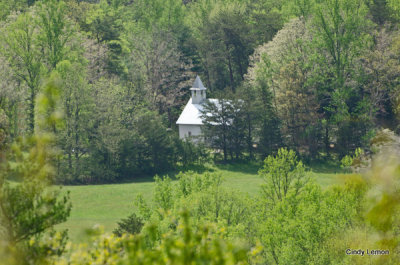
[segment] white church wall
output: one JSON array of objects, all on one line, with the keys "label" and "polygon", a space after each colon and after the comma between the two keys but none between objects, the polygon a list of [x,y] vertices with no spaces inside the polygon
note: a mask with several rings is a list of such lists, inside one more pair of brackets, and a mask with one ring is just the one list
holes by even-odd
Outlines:
[{"label": "white church wall", "polygon": [[180,138],[183,138],[191,136],[200,136],[201,134],[201,125],[191,125],[179,124],[179,134]]}]

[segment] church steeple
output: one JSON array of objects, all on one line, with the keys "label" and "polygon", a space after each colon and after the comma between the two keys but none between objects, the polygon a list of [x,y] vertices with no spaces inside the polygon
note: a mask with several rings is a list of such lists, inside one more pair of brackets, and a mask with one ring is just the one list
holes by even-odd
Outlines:
[{"label": "church steeple", "polygon": [[192,95],[192,104],[201,104],[206,98],[206,89],[203,84],[199,76],[197,76],[193,84],[191,90],[190,88]]}]

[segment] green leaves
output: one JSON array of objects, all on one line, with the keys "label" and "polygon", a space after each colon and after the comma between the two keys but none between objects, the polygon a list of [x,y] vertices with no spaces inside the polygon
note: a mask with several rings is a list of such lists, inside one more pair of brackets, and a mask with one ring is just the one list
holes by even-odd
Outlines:
[{"label": "green leaves", "polygon": [[235,155],[236,159],[241,158],[244,147],[245,130],[246,130],[244,103],[242,99],[230,99],[221,95],[218,99],[207,100],[207,101],[203,103],[203,108],[201,111],[201,118],[204,125],[202,131],[206,142],[210,143],[213,148],[223,150],[224,160],[225,162],[228,158],[229,153],[232,161]]},{"label": "green leaves", "polygon": [[163,179],[162,179],[156,175],[155,178],[156,185],[155,190],[154,197],[156,205],[156,208],[161,210],[163,211],[167,211],[171,209],[174,205],[173,194],[173,189],[171,183],[171,179],[167,177],[163,177]]},{"label": "green leaves", "polygon": [[13,71],[13,78],[18,81],[19,89],[27,87],[23,99],[27,101],[26,108],[27,114],[27,123],[29,131],[33,134],[35,127],[35,101],[38,93],[43,82],[43,76],[48,74],[55,69],[57,64],[64,59],[68,58],[68,52],[76,48],[70,42],[75,32],[70,21],[66,17],[66,9],[63,1],[50,0],[38,4],[37,9],[33,9],[18,15],[15,21],[11,20],[5,26],[5,31],[2,38],[2,44],[1,55],[7,58]]},{"label": "green leaves", "polygon": [[35,135],[27,138],[23,138],[13,144],[6,157],[5,163],[0,164],[1,168],[0,175],[0,230],[2,234],[2,238],[9,247],[18,250],[18,264],[42,262],[50,255],[61,255],[67,234],[63,233],[56,240],[59,246],[54,249],[53,243],[42,240],[45,233],[52,233],[54,225],[64,222],[70,214],[71,205],[67,203],[69,194],[59,197],[60,192],[49,186],[53,183],[55,172],[52,166],[55,157],[53,132],[58,118],[56,113],[58,102],[58,87],[54,80],[50,80],[37,103],[36,109],[40,112],[37,116],[39,126]]},{"label": "green leaves", "polygon": [[69,45],[67,44],[73,34],[72,25],[66,16],[66,4],[62,1],[49,0],[39,4],[38,7],[38,24],[40,31],[38,38],[45,53],[47,60],[48,67],[50,71],[54,69],[60,61],[62,61],[68,54]]},{"label": "green leaves", "polygon": [[344,156],[341,160],[341,167],[347,169],[347,170],[351,169],[351,167],[356,169],[362,167],[365,163],[366,162],[362,161],[364,152],[361,148],[357,148],[353,156],[348,155]]},{"label": "green leaves", "polygon": [[262,177],[266,184],[263,186],[263,190],[266,197],[268,199],[273,203],[284,200],[290,192],[297,195],[308,181],[306,175],[305,168],[301,161],[299,162],[294,151],[290,150],[289,151],[285,148],[280,148],[276,156],[268,156],[264,161],[264,165],[262,169],[260,169],[259,174]]},{"label": "green leaves", "polygon": [[[103,235],[95,239],[93,246],[89,248],[82,245],[75,249],[73,255],[67,256],[60,260],[55,264],[63,264],[67,263],[72,265],[91,264],[137,264],[150,265],[174,264],[178,265],[195,264],[234,265],[249,264],[248,248],[239,244],[230,243],[224,240],[214,232],[213,226],[207,225],[196,225],[191,222],[190,214],[186,211],[181,211],[179,215],[180,219],[175,232],[164,233],[157,247],[153,248],[145,243],[148,238],[144,235],[131,236],[125,235],[118,238],[111,236],[107,236]],[[154,227],[148,227],[148,234],[155,234]]]}]

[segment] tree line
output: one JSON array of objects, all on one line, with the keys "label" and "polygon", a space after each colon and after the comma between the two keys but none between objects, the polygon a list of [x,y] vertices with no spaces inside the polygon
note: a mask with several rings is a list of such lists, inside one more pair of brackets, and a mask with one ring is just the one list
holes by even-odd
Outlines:
[{"label": "tree line", "polygon": [[[400,221],[398,211],[400,199],[398,194],[399,160],[391,151],[398,152],[399,140],[392,133],[384,132],[374,139],[377,155],[369,169],[362,174],[348,174],[344,185],[335,185],[322,189],[294,152],[285,148],[279,149],[276,155],[267,157],[258,173],[263,182],[260,186],[260,193],[251,195],[226,188],[220,175],[210,172],[199,174],[190,171],[179,174],[174,182],[167,176],[161,178],[156,175],[152,202],[146,202],[141,194],[135,199],[133,212],[118,223],[113,235],[106,234],[98,229],[91,230],[90,244],[68,244],[66,231],[56,231],[54,226],[66,220],[71,208],[67,195],[60,196],[59,191],[49,187],[55,175],[54,137],[51,126],[58,120],[51,116],[55,110],[51,108],[57,100],[56,79],[51,79],[40,99],[40,131],[27,141],[13,143],[13,152],[7,153],[7,162],[1,164],[0,179],[0,264],[137,264],[203,264],[364,264],[367,257],[373,264],[397,264],[399,258],[398,227]],[[361,249],[382,251],[387,254],[370,256],[346,255],[346,249]],[[10,176],[17,179],[18,183],[9,183]]]},{"label": "tree line", "polygon": [[209,126],[211,121],[205,120],[205,136],[212,139],[212,147],[223,150],[224,159],[264,158],[284,146],[294,150],[303,157],[309,159],[339,159],[359,147],[365,148],[377,128],[385,127],[398,131],[399,51],[399,7],[397,1],[358,1],[354,0],[304,1],[285,0],[277,1],[242,0],[206,1],[157,0],[145,1],[114,0],[84,1],[73,0],[61,1],[51,0],[33,1],[0,1],[1,36],[0,63],[0,113],[1,141],[8,144],[21,137],[34,134],[37,127],[36,98],[49,75],[56,72],[60,78],[61,112],[65,121],[54,126],[58,149],[57,168],[58,181],[65,183],[90,183],[119,180],[138,175],[159,173],[201,161],[207,157],[207,149],[178,139],[175,122],[189,96],[188,90],[196,74],[200,75],[209,91],[209,95],[227,103],[223,111],[207,106],[216,116],[231,123],[220,126]]},{"label": "tree line", "polygon": [[[399,54],[398,50],[399,34],[395,11],[390,9],[390,3],[383,2],[365,3],[361,1],[340,1],[332,0],[319,3],[313,1],[293,2],[287,10],[290,14],[284,24],[270,41],[256,47],[249,60],[247,73],[240,85],[230,90],[231,96],[224,95],[219,97],[225,107],[216,107],[209,103],[204,112],[206,124],[205,135],[214,141],[214,146],[222,149],[233,158],[239,154],[252,154],[256,151],[264,157],[274,152],[281,146],[287,146],[308,159],[339,159],[358,148],[368,148],[370,140],[379,128],[385,127],[398,132]],[[223,125],[215,128],[216,119],[223,121]],[[207,117],[207,113],[214,113],[214,118]]]}]

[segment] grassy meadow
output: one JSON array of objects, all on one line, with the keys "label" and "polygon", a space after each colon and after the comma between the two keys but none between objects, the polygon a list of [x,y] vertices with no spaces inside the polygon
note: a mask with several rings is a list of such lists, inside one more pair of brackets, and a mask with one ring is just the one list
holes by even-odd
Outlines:
[{"label": "grassy meadow", "polygon": [[[130,183],[98,185],[68,186],[63,187],[64,191],[70,191],[70,198],[73,207],[69,219],[64,223],[58,226],[59,229],[68,229],[70,238],[74,242],[80,242],[86,239],[86,230],[97,225],[102,226],[106,232],[111,232],[116,226],[117,221],[128,216],[134,209],[133,202],[137,195],[141,193],[147,201],[151,202],[153,191],[153,182],[152,178],[143,178]],[[257,194],[263,181],[257,174],[259,167],[257,164],[226,164],[224,165],[213,165],[207,166],[201,171],[209,171],[221,174],[224,180],[224,185],[230,188],[251,194]],[[324,188],[336,183],[340,182],[339,174],[335,173],[336,171],[330,167],[315,165],[313,169],[312,175],[319,184]]]}]

